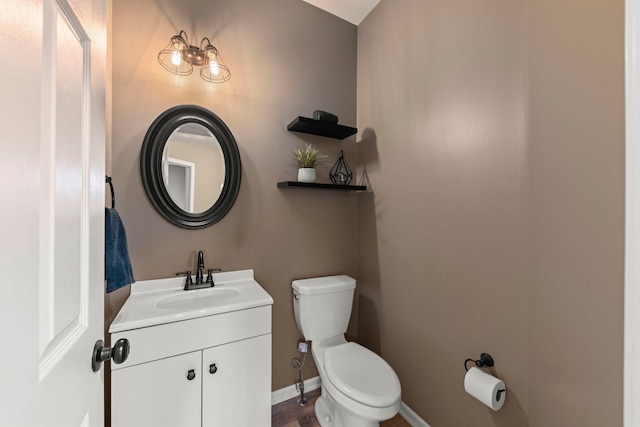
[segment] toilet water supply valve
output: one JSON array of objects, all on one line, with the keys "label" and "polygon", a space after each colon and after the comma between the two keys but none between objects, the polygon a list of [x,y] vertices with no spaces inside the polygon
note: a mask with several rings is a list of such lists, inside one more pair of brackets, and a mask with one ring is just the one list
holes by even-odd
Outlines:
[{"label": "toilet water supply valve", "polygon": [[303,370],[309,348],[309,341],[298,341],[298,352],[302,354],[301,359],[293,358],[291,362],[291,366],[293,370],[299,372],[299,380],[296,384],[296,389],[300,392],[300,396],[297,402],[300,406],[306,404],[308,400],[304,396],[304,389]]}]

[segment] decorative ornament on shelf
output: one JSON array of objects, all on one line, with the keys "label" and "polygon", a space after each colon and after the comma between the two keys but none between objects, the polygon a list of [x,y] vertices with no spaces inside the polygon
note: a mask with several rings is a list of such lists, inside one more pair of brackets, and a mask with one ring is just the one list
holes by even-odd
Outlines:
[{"label": "decorative ornament on shelf", "polygon": [[305,149],[297,149],[293,152],[293,156],[299,166],[298,175],[298,182],[313,183],[316,179],[316,172],[315,167],[324,164],[327,156],[322,154],[310,144],[308,144]]},{"label": "decorative ornament on shelf", "polygon": [[333,183],[337,185],[348,185],[352,181],[353,175],[351,170],[348,165],[344,159],[344,154],[341,149],[338,159],[330,171],[330,178]]}]

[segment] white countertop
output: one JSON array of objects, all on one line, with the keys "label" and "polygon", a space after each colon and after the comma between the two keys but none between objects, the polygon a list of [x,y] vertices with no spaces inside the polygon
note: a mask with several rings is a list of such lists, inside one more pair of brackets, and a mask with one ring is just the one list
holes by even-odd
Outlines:
[{"label": "white countertop", "polygon": [[[180,277],[142,281],[134,283],[131,288],[131,294],[111,324],[108,333],[113,333],[219,314],[273,304],[273,299],[254,279],[254,270],[241,270],[239,271],[213,273],[213,279],[216,287],[187,291],[183,290],[185,281],[185,277]],[[224,303],[207,305],[195,304],[191,307],[160,308],[157,304],[170,298],[188,299],[191,294],[195,300],[201,297],[205,297],[214,292],[223,293],[225,289],[236,292],[227,292],[234,297],[224,299]]]}]

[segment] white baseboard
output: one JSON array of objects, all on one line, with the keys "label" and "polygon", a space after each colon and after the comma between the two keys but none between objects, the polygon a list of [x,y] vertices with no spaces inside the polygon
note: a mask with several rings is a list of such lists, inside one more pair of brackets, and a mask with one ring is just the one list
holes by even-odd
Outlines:
[{"label": "white baseboard", "polygon": [[[430,427],[430,425],[425,421],[402,401],[399,413],[412,427]],[[272,392],[271,397],[271,402],[272,406],[296,397],[300,394],[296,389],[295,384],[289,386]],[[304,381],[305,393],[311,391],[315,390],[321,387],[321,380],[319,376],[317,376]]]},{"label": "white baseboard", "polygon": [[[271,402],[272,406],[280,403],[300,395],[296,388],[295,384],[286,387],[278,390],[273,391],[271,395]],[[304,387],[305,393],[311,391],[318,389],[321,385],[321,381],[319,376],[314,377],[304,381]]]},{"label": "white baseboard", "polygon": [[409,407],[402,401],[400,411],[400,415],[413,427],[430,427],[428,423],[425,421]]}]

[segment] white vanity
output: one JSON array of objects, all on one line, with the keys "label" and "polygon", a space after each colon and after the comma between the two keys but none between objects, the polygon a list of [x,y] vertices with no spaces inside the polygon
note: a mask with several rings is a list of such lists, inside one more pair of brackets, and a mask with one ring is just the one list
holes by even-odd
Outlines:
[{"label": "white vanity", "polygon": [[253,270],[213,273],[215,287],[184,292],[184,277],[144,281],[132,285],[131,294],[109,328],[112,343],[124,337],[130,342],[129,357],[119,365],[111,363],[111,409],[112,427],[154,427],[271,426],[271,307],[273,300],[254,279]]}]

